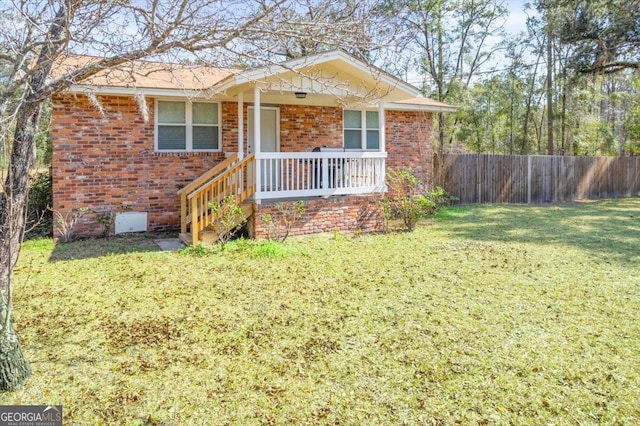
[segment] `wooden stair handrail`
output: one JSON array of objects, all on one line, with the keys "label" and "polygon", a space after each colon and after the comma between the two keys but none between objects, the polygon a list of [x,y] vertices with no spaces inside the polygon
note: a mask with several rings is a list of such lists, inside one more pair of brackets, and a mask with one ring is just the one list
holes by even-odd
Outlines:
[{"label": "wooden stair handrail", "polygon": [[[221,173],[213,179],[203,184],[189,193],[187,193],[187,199],[191,199],[204,189],[213,184],[217,181],[227,178],[231,176],[239,169],[250,163],[254,160],[254,154],[252,154],[241,160],[243,161],[238,162],[231,167]],[[225,198],[228,195],[233,195],[231,194],[224,194],[221,199]],[[238,204],[239,203],[245,200],[238,200]]]},{"label": "wooden stair handrail", "polygon": [[180,189],[177,193],[180,195],[184,193],[188,194],[219,175],[235,162],[237,161],[238,157],[238,153],[234,153],[208,171],[204,173],[193,181],[184,187]]},{"label": "wooden stair handrail", "polygon": [[[248,156],[241,161],[237,161],[237,155],[233,158],[234,162],[229,161],[233,156],[226,160],[226,164],[221,163],[180,191],[181,207],[181,232],[186,235],[188,226],[190,225],[192,242],[193,246],[198,243],[201,231],[216,220],[209,210],[208,203],[213,202],[218,202],[230,195],[234,195],[237,203],[241,203],[252,196],[255,192],[255,176],[250,180],[250,171],[255,161],[254,154]],[[214,171],[219,172],[212,177]]]}]

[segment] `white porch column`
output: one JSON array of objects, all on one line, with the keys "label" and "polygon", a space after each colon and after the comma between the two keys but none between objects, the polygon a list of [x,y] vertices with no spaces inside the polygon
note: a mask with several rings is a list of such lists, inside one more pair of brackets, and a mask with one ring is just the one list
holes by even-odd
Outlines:
[{"label": "white porch column", "polygon": [[[384,104],[383,100],[380,100],[379,107],[379,148],[380,152],[386,152],[386,124]],[[378,175],[379,180],[375,183],[386,191],[386,159],[382,159],[382,163],[379,170]]]},{"label": "white porch column", "polygon": [[386,152],[386,126],[385,117],[384,102],[381,100],[379,104],[379,130],[380,128],[379,135],[379,148],[380,152]]},{"label": "white porch column", "polygon": [[254,89],[254,144],[253,151],[257,154],[261,153],[261,146],[260,117],[261,103],[260,98],[261,92],[257,85]]},{"label": "white porch column", "polygon": [[255,179],[256,189],[254,198],[256,203],[260,205],[261,195],[261,179],[262,175],[261,166],[261,118],[260,120],[261,104],[260,97],[261,93],[260,88],[256,86],[254,89],[254,109],[253,107],[254,115],[253,119],[254,131],[253,151],[255,154]]},{"label": "white porch column", "polygon": [[238,146],[238,159],[241,160],[244,158],[244,130],[243,111],[244,107],[243,92],[238,93],[238,138],[237,142]]}]

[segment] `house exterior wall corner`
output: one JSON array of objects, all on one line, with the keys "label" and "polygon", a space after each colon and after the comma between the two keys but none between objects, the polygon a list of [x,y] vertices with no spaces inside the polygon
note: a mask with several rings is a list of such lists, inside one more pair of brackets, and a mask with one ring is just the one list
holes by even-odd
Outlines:
[{"label": "house exterior wall corner", "polygon": [[402,169],[411,168],[415,174],[427,187],[431,185],[433,169],[433,117],[431,112],[415,111],[397,111],[391,110],[386,112],[386,149],[388,153],[386,168]]}]

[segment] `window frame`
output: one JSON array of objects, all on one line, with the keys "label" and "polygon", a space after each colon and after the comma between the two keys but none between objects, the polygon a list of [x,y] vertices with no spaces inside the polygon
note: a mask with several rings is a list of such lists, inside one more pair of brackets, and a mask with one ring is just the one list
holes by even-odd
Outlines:
[{"label": "window frame", "polygon": [[[345,151],[357,151],[376,152],[380,152],[381,137],[380,136],[382,132],[381,125],[381,118],[378,110],[368,109],[354,109],[344,108],[342,116],[343,122],[343,132],[342,130],[343,141],[342,146]],[[345,148],[345,131],[360,131],[360,148]],[[345,122],[345,111],[353,111],[361,113],[361,127],[359,128],[346,127]],[[378,148],[367,148],[367,131],[373,130],[378,132]],[[378,114],[378,125],[375,129],[367,127],[366,119],[367,117],[367,112],[374,112]]]},{"label": "window frame", "polygon": [[[222,141],[221,106],[220,102],[204,100],[194,100],[178,98],[156,98],[154,101],[154,152],[159,153],[175,153],[222,152]],[[185,149],[160,149],[158,140],[159,132],[159,126],[179,126],[184,125],[185,129]],[[178,123],[163,123],[159,122],[159,102],[180,102],[185,104],[185,120],[184,124]],[[193,149],[193,131],[194,127],[217,127],[218,147],[213,149]],[[217,105],[217,124],[205,124],[193,123],[193,103],[208,103]]]}]

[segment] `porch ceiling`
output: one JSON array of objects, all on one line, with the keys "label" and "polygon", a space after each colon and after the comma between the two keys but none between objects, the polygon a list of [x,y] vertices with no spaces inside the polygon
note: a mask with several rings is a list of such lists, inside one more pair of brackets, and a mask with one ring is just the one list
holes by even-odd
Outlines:
[{"label": "porch ceiling", "polygon": [[[340,98],[330,94],[308,93],[304,99],[300,99],[295,97],[294,91],[288,91],[266,90],[261,93],[260,99],[262,106],[275,105],[300,105],[336,107],[343,106],[340,102]],[[250,104],[254,102],[254,95],[253,90],[249,91],[245,91],[243,97],[243,101]],[[228,98],[232,101],[237,101],[237,95]]]}]

